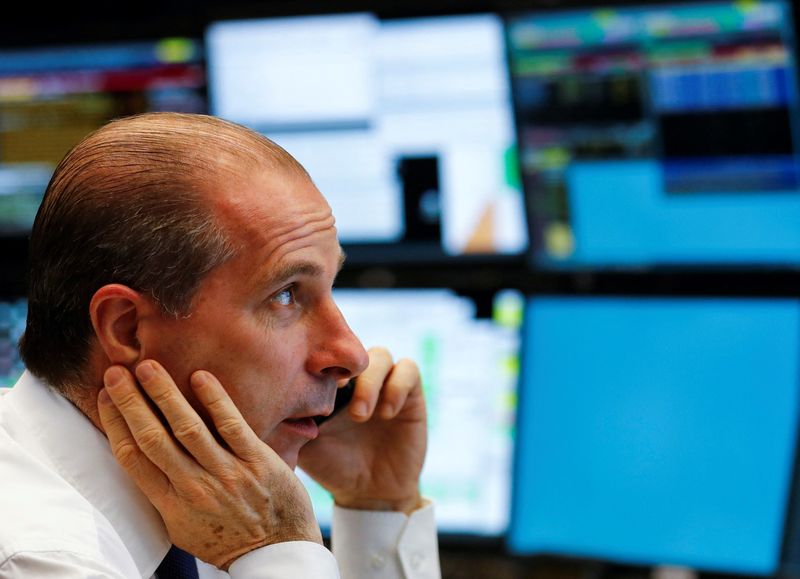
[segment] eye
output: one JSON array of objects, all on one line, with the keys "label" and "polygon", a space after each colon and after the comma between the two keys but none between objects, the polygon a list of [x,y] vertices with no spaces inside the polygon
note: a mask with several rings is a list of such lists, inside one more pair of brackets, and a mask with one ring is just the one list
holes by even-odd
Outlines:
[{"label": "eye", "polygon": [[289,286],[276,294],[272,299],[276,304],[283,306],[290,306],[295,303],[294,286]]}]

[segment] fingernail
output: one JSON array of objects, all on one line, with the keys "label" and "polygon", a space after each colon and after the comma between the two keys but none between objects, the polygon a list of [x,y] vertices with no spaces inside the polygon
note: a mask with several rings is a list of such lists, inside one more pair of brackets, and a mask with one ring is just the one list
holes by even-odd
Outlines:
[{"label": "fingernail", "polygon": [[388,403],[384,403],[382,407],[382,415],[387,418],[390,418],[394,416],[394,408],[392,404]]},{"label": "fingernail", "polygon": [[123,380],[123,373],[121,369],[117,367],[111,366],[105,373],[104,383],[107,388],[112,388],[118,386]]},{"label": "fingernail", "polygon": [[152,365],[148,362],[144,362],[136,368],[136,373],[138,378],[143,381],[148,381],[154,377],[155,371]]},{"label": "fingernail", "polygon": [[113,404],[109,395],[105,388],[100,390],[98,397],[98,404],[109,405]]},{"label": "fingernail", "polygon": [[353,402],[352,411],[356,416],[362,417],[367,415],[368,411],[368,406],[366,402],[362,400],[358,400]]}]

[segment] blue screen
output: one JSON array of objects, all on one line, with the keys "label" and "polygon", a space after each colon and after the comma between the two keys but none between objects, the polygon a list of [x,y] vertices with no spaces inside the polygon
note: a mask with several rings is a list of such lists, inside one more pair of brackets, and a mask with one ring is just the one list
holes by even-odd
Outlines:
[{"label": "blue screen", "polygon": [[517,455],[510,546],[517,553],[575,556],[638,564],[666,564],[737,573],[770,574],[777,568],[794,458],[798,413],[800,305],[796,300],[665,298],[588,298],[544,297],[528,301],[518,422]]},{"label": "blue screen", "polygon": [[27,310],[27,301],[23,298],[12,300],[0,300],[0,388],[11,387],[23,373],[24,367],[18,352],[18,342],[24,331],[26,322]]}]

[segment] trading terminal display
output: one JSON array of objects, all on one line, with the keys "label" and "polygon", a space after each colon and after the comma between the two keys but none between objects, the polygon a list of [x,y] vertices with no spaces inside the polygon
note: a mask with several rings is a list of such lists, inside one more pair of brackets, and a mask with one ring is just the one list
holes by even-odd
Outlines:
[{"label": "trading terminal display", "polygon": [[672,3],[638,8],[600,8],[511,16],[506,29],[518,130],[522,179],[527,194],[534,265],[549,268],[594,268],[715,264],[741,266],[763,265],[780,266],[800,264],[800,157],[798,153],[798,109],[795,41],[790,3],[779,0],[745,2]]},{"label": "trading terminal display", "polygon": [[501,18],[488,14],[447,17],[382,20],[365,13],[214,22],[206,35],[210,104],[213,114],[250,126],[282,145],[304,165],[333,208],[339,235],[352,260],[367,250],[378,260],[429,261],[468,254],[519,255],[527,248],[524,206],[518,174],[513,121]]},{"label": "trading terminal display", "polygon": [[[445,289],[391,290],[336,290],[335,298],[352,329],[366,346],[381,345],[387,347],[396,359],[409,356],[418,363],[421,371],[429,419],[428,453],[422,480],[422,493],[436,500],[438,526],[444,533],[500,537],[508,527],[515,403],[523,299],[517,292],[501,291],[487,304]],[[17,343],[24,330],[27,309],[25,299],[0,302],[0,387],[12,387],[24,369],[18,355]],[[327,492],[299,472],[309,489],[321,526],[329,529],[332,501]]]},{"label": "trading terminal display", "polygon": [[[335,298],[350,326],[365,346],[382,345],[387,347],[395,359],[407,357],[416,361],[420,368],[428,414],[428,450],[421,482],[421,492],[435,501],[438,528],[445,534],[481,536],[502,536],[508,527],[511,480],[511,464],[521,319],[523,300],[519,292],[499,291],[490,303],[483,303],[445,289],[335,290]],[[304,476],[320,523],[326,529],[330,524],[332,500],[325,491]]]},{"label": "trading terminal display", "polygon": [[6,300],[0,301],[0,388],[13,386],[24,370],[24,366],[19,357],[17,346],[25,327],[27,312],[27,302],[23,299],[17,299],[12,301]]},{"label": "trading terminal display", "polygon": [[[782,0],[749,0],[516,14],[505,20],[493,15],[380,20],[369,13],[214,22],[205,36],[211,112],[254,128],[287,148],[307,169],[333,207],[341,240],[351,257],[367,246],[380,250],[369,254],[387,264],[393,255],[413,263],[464,255],[519,255],[529,250],[534,267],[556,269],[720,264],[741,265],[800,265],[800,176],[796,55],[790,3]],[[509,549],[523,555],[555,555],[639,564],[670,563],[723,572],[770,575],[777,567],[797,436],[800,338],[800,305],[794,300],[668,298],[532,297],[525,307],[518,293],[499,291],[490,307],[447,289],[386,290],[336,289],[336,300],[364,345],[386,344],[395,356],[415,359],[421,367],[430,420],[429,445],[421,491],[435,500],[440,531],[446,534],[498,537],[509,531]],[[110,118],[150,110],[206,112],[204,56],[199,41],[174,39],[156,42],[0,52],[0,236],[27,234],[54,165],[72,144]],[[11,387],[23,370],[15,348],[25,324],[25,300],[0,302],[0,387]],[[331,498],[301,472],[323,529],[330,525]],[[518,378],[522,385],[520,408],[515,405]]]},{"label": "trading terminal display", "polygon": [[200,44],[191,39],[174,38],[151,42],[119,43],[38,48],[0,51],[0,236],[23,235],[29,231],[52,172],[65,153],[84,136],[113,118],[149,111],[206,112],[205,95],[205,75]]}]

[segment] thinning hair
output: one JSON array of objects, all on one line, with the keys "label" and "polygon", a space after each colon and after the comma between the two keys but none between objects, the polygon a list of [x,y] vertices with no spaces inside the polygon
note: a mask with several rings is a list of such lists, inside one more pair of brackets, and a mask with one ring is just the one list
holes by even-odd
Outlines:
[{"label": "thinning hair", "polygon": [[225,181],[260,170],[287,171],[307,177],[307,173],[293,157],[269,139],[240,125],[202,114],[150,113],[114,120],[86,137],[68,152],[53,174],[36,217],[30,238],[27,325],[19,346],[26,368],[62,392],[81,385],[95,338],[89,312],[90,299],[100,287],[115,282],[150,296],[166,314],[177,317],[189,313],[192,299],[205,275],[234,256],[237,250],[229,234],[214,215],[209,199],[224,192]]}]

